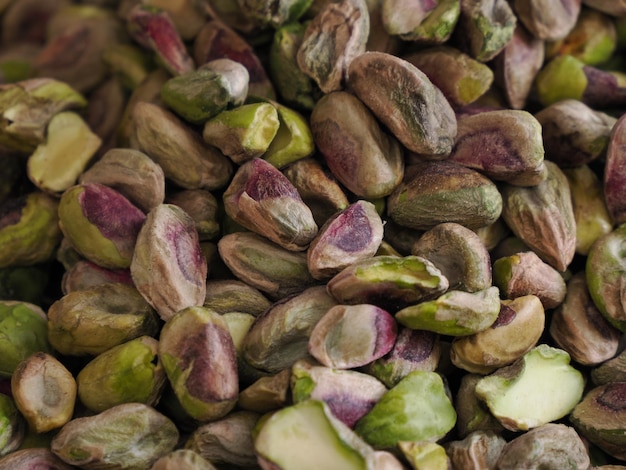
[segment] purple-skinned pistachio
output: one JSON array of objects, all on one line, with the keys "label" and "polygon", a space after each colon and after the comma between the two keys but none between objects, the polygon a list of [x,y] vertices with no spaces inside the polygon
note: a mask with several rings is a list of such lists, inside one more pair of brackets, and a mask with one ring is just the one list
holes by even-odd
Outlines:
[{"label": "purple-skinned pistachio", "polygon": [[387,390],[384,384],[372,376],[353,370],[341,370],[320,365],[312,361],[298,360],[291,368],[291,389],[293,403],[297,403],[310,399],[325,401],[333,415],[349,427],[353,428],[357,421],[368,412]]},{"label": "purple-skinned pistachio", "polygon": [[105,268],[87,260],[80,260],[63,273],[61,287],[64,295],[74,291],[87,289],[95,286],[112,282],[134,285],[130,274],[130,270],[126,268],[122,269],[113,269]]},{"label": "purple-skinned pistachio", "polygon": [[200,249],[198,233],[192,218],[179,207],[169,204],[162,204],[149,212],[144,223],[139,232],[130,267],[132,278],[138,290],[157,311],[162,319],[166,320],[183,308],[203,305],[206,293],[207,262]]},{"label": "purple-skinned pistachio", "polygon": [[460,13],[460,0],[383,0],[381,14],[384,28],[390,35],[397,36],[405,41],[415,41],[427,44],[440,44],[446,42],[450,37],[457,23]]},{"label": "purple-skinned pistachio", "polygon": [[624,163],[626,160],[626,152],[625,148],[626,138],[626,118],[619,118],[612,128],[606,154],[606,160],[603,177],[605,201],[609,212],[614,223],[618,225],[626,222],[626,205],[623,200],[626,196],[626,171]]},{"label": "purple-skinned pistachio", "polygon": [[329,279],[351,264],[375,255],[382,241],[383,235],[383,223],[373,204],[367,201],[361,200],[352,204],[328,220],[311,243],[307,251],[307,263],[312,276],[317,279]]},{"label": "purple-skinned pistachio", "polygon": [[121,194],[107,186],[95,183],[74,186],[63,193],[59,205],[59,223],[62,231],[73,247],[85,258],[105,268],[126,268],[130,267],[138,234],[146,218],[145,214]]},{"label": "purple-skinned pistachio", "polygon": [[507,442],[502,436],[491,431],[486,431],[478,430],[469,434],[461,440],[457,440],[446,443],[445,448],[453,468],[496,468],[496,464],[501,453]]},{"label": "purple-skinned pistachio", "polygon": [[553,41],[566,37],[575,25],[581,10],[581,0],[565,0],[555,4],[545,0],[514,0],[512,6],[518,18],[534,36],[540,39]]},{"label": "purple-skinned pistachio", "polygon": [[167,0],[146,0],[141,3],[149,5],[165,10],[168,14],[171,20],[183,41],[188,41],[193,40],[205,24],[207,17],[203,2],[198,2],[191,0],[187,0],[176,2],[171,2]]},{"label": "purple-skinned pistachio", "polygon": [[135,41],[145,48],[154,52],[164,67],[174,76],[189,72],[195,69],[195,64],[168,13],[161,8],[148,5],[137,4],[126,14],[126,28]]},{"label": "purple-skinned pistachio", "polygon": [[248,229],[266,237],[286,249],[294,251],[301,251],[306,249],[318,232],[318,228],[309,209],[302,200],[296,189],[286,177],[271,164],[261,159],[256,158],[239,167],[223,196],[225,211],[234,221]]},{"label": "purple-skinned pistachio", "polygon": [[72,470],[76,468],[72,465],[66,463],[53,453],[50,449],[44,447],[34,448],[26,448],[20,449],[6,455],[0,459],[0,470],[10,470],[20,468],[35,468],[40,467],[47,468],[51,470]]},{"label": "purple-skinned pistachio", "polygon": [[223,417],[235,407],[239,391],[237,373],[236,351],[228,326],[222,316],[204,307],[189,307],[179,311],[167,321],[160,333],[158,349],[158,354],[172,387],[182,406],[189,415],[202,422],[213,421]]},{"label": "purple-skinned pistachio", "polygon": [[338,305],[330,308],[317,323],[311,332],[308,344],[309,353],[322,364],[328,367],[340,369],[349,369],[365,365],[387,354],[394,345],[397,335],[397,325],[392,315],[377,306],[369,304],[358,304],[356,305]]}]

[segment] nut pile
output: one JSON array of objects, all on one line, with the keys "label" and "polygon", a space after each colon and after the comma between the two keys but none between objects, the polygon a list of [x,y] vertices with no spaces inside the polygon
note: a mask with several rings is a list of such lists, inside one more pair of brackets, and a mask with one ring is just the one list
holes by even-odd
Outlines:
[{"label": "nut pile", "polygon": [[624,0],[0,0],[0,469],[399,469],[626,468],[626,11]]}]

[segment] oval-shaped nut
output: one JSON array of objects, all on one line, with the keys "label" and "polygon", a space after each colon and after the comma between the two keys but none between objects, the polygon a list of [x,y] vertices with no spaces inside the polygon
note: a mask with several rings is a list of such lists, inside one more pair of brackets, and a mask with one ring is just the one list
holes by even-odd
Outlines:
[{"label": "oval-shaped nut", "polygon": [[519,19],[536,38],[552,41],[564,38],[574,27],[578,18],[581,8],[581,0],[566,0],[556,5],[554,5],[544,0],[514,0],[512,6]]},{"label": "oval-shaped nut", "polygon": [[66,463],[54,454],[47,448],[42,447],[38,448],[26,448],[18,450],[9,454],[0,459],[0,470],[11,470],[19,468],[36,468],[39,466],[53,470],[73,470],[75,467]]},{"label": "oval-shaped nut", "polygon": [[108,269],[86,260],[80,260],[64,271],[61,284],[63,295],[75,291],[88,289],[95,286],[108,283],[122,283],[133,287],[133,282],[129,269]]},{"label": "oval-shaped nut", "polygon": [[48,310],[48,338],[55,351],[67,355],[96,355],[125,342],[143,335],[153,336],[158,333],[159,326],[157,314],[134,287],[118,283],[108,283],[85,290],[71,292],[53,303]]},{"label": "oval-shaped nut", "polygon": [[179,207],[190,216],[194,221],[200,242],[214,239],[220,234],[220,225],[218,219],[219,203],[216,197],[208,191],[201,189],[194,190],[183,190],[172,192],[168,196],[166,200],[167,204],[173,204]]},{"label": "oval-shaped nut", "polygon": [[387,0],[382,2],[381,13],[381,19],[384,29],[388,34],[399,37],[405,41],[415,41],[427,44],[440,44],[446,42],[452,33],[460,15],[460,0],[444,0],[433,2],[418,0]]},{"label": "oval-shaped nut", "polygon": [[502,213],[502,197],[495,183],[476,171],[453,162],[441,161],[413,163],[406,168],[404,180],[387,199],[387,213],[392,220],[402,226],[419,230],[428,230],[443,222],[454,222],[471,229],[478,228],[495,222]]},{"label": "oval-shaped nut", "polygon": [[260,413],[264,413],[282,408],[287,405],[291,401],[290,392],[291,368],[286,368],[275,374],[259,378],[240,392],[237,404],[240,408]]},{"label": "oval-shaped nut", "polygon": [[319,231],[310,209],[304,203],[296,189],[286,177],[274,166],[262,159],[256,158],[239,167],[230,184],[223,195],[224,209],[233,220],[244,227],[263,236],[290,251],[304,251]]},{"label": "oval-shaped nut", "polygon": [[28,423],[29,427],[37,433],[47,432],[65,425],[73,416],[77,392],[77,385],[71,372],[57,359],[48,353],[39,352],[30,356],[18,365],[11,379],[11,391],[17,407]]},{"label": "oval-shaped nut", "polygon": [[207,292],[203,306],[222,314],[233,312],[247,313],[256,316],[258,316],[271,306],[271,302],[257,289],[239,280],[225,279],[210,279],[207,283]]},{"label": "oval-shaped nut", "polygon": [[490,255],[479,236],[473,231],[457,223],[446,222],[437,225],[424,233],[420,237],[411,247],[412,255],[419,256],[428,260],[434,264],[448,280],[449,288],[473,292],[482,290],[491,286],[492,280],[492,272]]},{"label": "oval-shaped nut", "polygon": [[594,385],[599,385],[614,382],[626,382],[626,350],[624,350],[612,358],[604,362],[591,370],[591,379]]},{"label": "oval-shaped nut", "polygon": [[369,304],[359,304],[357,305],[338,305],[330,308],[317,323],[311,332],[308,344],[309,352],[322,364],[328,367],[340,369],[349,369],[359,367],[369,363],[387,354],[392,348],[397,336],[397,327],[394,318],[386,311],[376,306]]},{"label": "oval-shaped nut", "polygon": [[60,199],[58,212],[60,228],[68,241],[83,257],[103,267],[117,269],[130,267],[138,234],[146,218],[145,214],[120,193],[109,187],[98,183],[91,183],[77,185],[65,191]]},{"label": "oval-shaped nut", "polygon": [[160,333],[158,353],[170,383],[182,406],[189,415],[200,421],[211,421],[223,417],[235,406],[238,395],[237,361],[235,347],[226,322],[220,314],[203,307],[190,307],[181,310],[167,321]]},{"label": "oval-shaped nut", "polygon": [[311,243],[307,251],[307,264],[312,276],[317,279],[329,279],[351,264],[375,256],[383,238],[383,223],[373,204],[367,201],[359,200],[346,208],[328,220]]},{"label": "oval-shaped nut", "polygon": [[216,467],[210,462],[202,457],[199,453],[189,449],[176,449],[158,459],[149,470],[216,470]]},{"label": "oval-shaped nut", "polygon": [[348,86],[358,97],[407,149],[417,153],[427,155],[437,159],[445,158],[451,151],[457,131],[456,117],[452,108],[440,90],[434,86],[427,76],[411,63],[390,54],[379,52],[367,52],[355,58],[350,64],[348,72]]},{"label": "oval-shaped nut", "polygon": [[[98,414],[91,416],[76,418],[67,423],[52,439],[51,448],[53,453],[69,464],[87,469],[110,468],[148,468],[160,457],[172,451],[178,442],[179,433],[175,425],[171,420],[148,405],[137,403],[130,403],[116,406]],[[127,451],[135,448],[134,452]]]},{"label": "oval-shaped nut", "polygon": [[454,365],[471,373],[485,374],[493,372],[497,368],[509,365],[529,351],[536,345],[543,332],[545,324],[545,311],[538,297],[531,295],[527,295],[511,300],[502,300],[499,314],[496,320],[489,328],[470,336],[455,338],[452,343],[450,357]]},{"label": "oval-shaped nut", "polygon": [[548,161],[544,161],[548,171],[548,177],[542,182],[536,186],[528,187],[520,187],[504,184],[500,189],[503,200],[502,217],[513,232],[541,258],[559,271],[565,271],[574,256],[576,247],[576,226],[569,185],[566,177],[555,163]]},{"label": "oval-shaped nut", "polygon": [[624,148],[626,145],[626,118],[620,117],[612,128],[606,154],[606,161],[604,169],[604,191],[607,208],[615,224],[621,224],[626,222],[626,204],[624,201],[626,194],[624,188],[626,184],[626,170],[624,169],[626,158],[626,152]]},{"label": "oval-shaped nut", "polygon": [[447,443],[445,448],[447,453],[454,468],[496,468],[496,463],[503,447],[508,443],[502,436],[491,431],[486,431],[478,430],[470,434],[463,439],[454,441]]},{"label": "oval-shaped nut", "polygon": [[131,275],[137,289],[159,314],[165,321],[183,308],[202,305],[206,294],[207,262],[201,251],[198,234],[193,219],[179,207],[169,204],[163,204],[158,206],[149,213],[137,237],[137,242],[130,267]]},{"label": "oval-shaped nut", "polygon": [[311,128],[316,145],[333,175],[349,190],[358,196],[371,199],[387,196],[400,184],[404,173],[404,159],[403,150],[396,138],[385,132],[369,109],[355,96],[347,92],[339,91],[325,95],[317,102],[311,114]]}]

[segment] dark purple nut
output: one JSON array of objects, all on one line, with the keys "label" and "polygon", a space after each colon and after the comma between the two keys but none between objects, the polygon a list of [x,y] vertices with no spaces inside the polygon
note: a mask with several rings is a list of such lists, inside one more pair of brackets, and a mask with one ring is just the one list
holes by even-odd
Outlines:
[{"label": "dark purple nut", "polygon": [[313,218],[311,211],[302,200],[296,189],[286,177],[274,166],[262,159],[256,158],[239,167],[223,195],[224,209],[226,213],[233,221],[291,251],[301,251],[306,249],[318,232],[318,228]]},{"label": "dark purple nut", "polygon": [[620,331],[613,327],[598,310],[590,297],[584,272],[578,272],[567,282],[567,292],[564,302],[553,312],[550,323],[549,330],[551,336],[560,347],[569,353],[573,360],[583,365],[591,366],[600,364],[614,357],[618,352],[621,335]]},{"label": "dark purple nut", "polygon": [[114,148],[109,150],[83,173],[79,178],[79,183],[97,183],[108,186],[122,194],[136,206],[146,213],[164,201],[165,193],[165,180],[163,168],[142,152],[128,148]]},{"label": "dark purple nut", "polygon": [[164,321],[183,308],[202,305],[206,295],[207,262],[200,248],[198,233],[193,220],[188,214],[178,207],[170,204],[163,204],[158,206],[149,213],[138,235],[137,242],[130,266],[131,274],[137,289],[159,314]]},{"label": "dark purple nut", "polygon": [[618,225],[626,222],[626,204],[624,201],[626,197],[626,166],[624,163],[626,160],[626,118],[620,117],[612,128],[606,154],[606,160],[604,170],[604,191],[607,207],[614,223]]},{"label": "dark purple nut", "polygon": [[361,370],[375,377],[390,388],[397,384],[404,377],[415,370],[428,371],[436,371],[441,355],[441,349],[439,335],[425,330],[415,330],[399,326],[396,340],[392,349],[383,356],[362,367]]},{"label": "dark purple nut", "polygon": [[373,114],[358,98],[348,92],[338,91],[326,95],[317,102],[311,114],[310,121],[311,129],[315,143],[331,172],[347,189],[358,196],[371,199],[387,196],[400,184],[404,173],[404,150],[396,139],[382,128]]},{"label": "dark purple nut", "polygon": [[250,44],[236,31],[220,20],[214,19],[206,22],[196,37],[193,44],[193,57],[198,65],[202,65],[217,59],[225,58],[238,62],[247,69],[249,76],[248,91],[250,95],[271,99],[275,99],[275,91],[260,59]]},{"label": "dark purple nut", "polygon": [[594,110],[579,100],[565,99],[547,106],[534,115],[542,127],[542,135],[547,158],[556,163],[562,168],[577,167],[591,162],[605,155],[610,139],[611,132],[618,119],[603,112]]},{"label": "dark purple nut", "polygon": [[512,299],[526,295],[537,295],[545,309],[554,309],[562,303],[566,295],[566,284],[563,275],[554,268],[540,259],[537,254],[531,251],[527,251],[496,259],[493,265],[493,283],[498,287],[503,298]]},{"label": "dark purple nut", "polygon": [[18,43],[27,43],[39,46],[45,42],[46,26],[51,17],[60,9],[64,8],[69,4],[68,0],[55,0],[44,2],[36,0],[25,0],[27,1],[15,2],[9,1],[2,14],[2,18],[0,26],[0,39],[3,47]]},{"label": "dark purple nut", "polygon": [[166,70],[175,76],[195,70],[195,64],[171,18],[167,11],[150,5],[137,4],[129,10],[125,18],[127,30],[134,40],[143,47],[154,52]]},{"label": "dark purple nut", "polygon": [[72,470],[76,468],[72,465],[67,464],[53,453],[50,449],[43,447],[37,448],[25,448],[17,450],[6,455],[0,459],[0,470],[11,470],[21,468],[46,468],[50,470]]},{"label": "dark purple nut", "polygon": [[339,369],[349,369],[363,366],[385,355],[393,348],[397,335],[397,325],[393,316],[379,307],[369,304],[359,304],[357,305],[337,305],[330,308],[317,323],[311,332],[308,344],[309,353],[322,364],[328,367]]},{"label": "dark purple nut", "polygon": [[382,4],[381,15],[384,28],[388,34],[399,37],[404,41],[414,41],[425,44],[442,44],[449,39],[459,18],[460,12],[460,0],[384,0]]},{"label": "dark purple nut", "polygon": [[517,23],[517,19],[509,3],[505,0],[462,0],[461,5],[461,14],[455,31],[462,40],[469,54],[479,61],[486,62],[497,56],[511,40]]},{"label": "dark purple nut", "polygon": [[317,225],[321,227],[333,214],[346,208],[350,204],[344,191],[333,174],[316,159],[311,156],[292,163],[283,170],[283,174],[288,178],[295,187],[305,203],[311,210]]},{"label": "dark purple nut", "polygon": [[383,223],[373,203],[360,199],[329,219],[312,241],[307,252],[307,262],[309,270],[314,278],[322,280],[329,279],[351,264],[375,256],[383,238]]},{"label": "dark purple nut", "polygon": [[290,394],[291,368],[286,368],[281,371],[269,376],[261,377],[240,392],[237,404],[239,408],[260,413],[264,413],[282,408],[290,403],[291,399]]},{"label": "dark purple nut", "polygon": [[258,316],[271,306],[271,302],[257,289],[241,281],[232,279],[211,279],[207,282],[206,295],[205,300],[203,305],[221,314],[233,312],[247,313],[256,316]]},{"label": "dark purple nut", "polygon": [[510,107],[514,109],[523,109],[527,104],[534,80],[536,75],[543,65],[545,56],[545,48],[544,41],[535,37],[521,24],[517,24],[512,37],[499,54],[494,58],[495,82],[501,88]]},{"label": "dark purple nut", "polygon": [[456,117],[452,108],[440,90],[431,82],[427,76],[411,63],[390,54],[377,52],[367,52],[354,59],[350,64],[348,72],[348,86],[357,96],[408,150],[434,159],[444,159],[451,151],[457,131]]},{"label": "dark purple nut", "polygon": [[109,187],[98,183],[76,185],[65,191],[61,197],[58,210],[60,227],[67,240],[83,257],[105,268],[117,269],[130,267],[138,234],[146,218],[145,214],[120,193]]},{"label": "dark purple nut", "polygon": [[370,29],[369,14],[365,0],[340,0],[336,2],[327,2],[308,24],[297,54],[297,61],[301,70],[313,79],[324,93],[341,90],[344,86],[351,62],[357,57],[365,52]]},{"label": "dark purple nut", "polygon": [[502,436],[491,431],[478,430],[469,434],[462,439],[449,442],[445,445],[446,452],[450,459],[453,468],[497,468],[496,464],[501,453],[507,442]]},{"label": "dark purple nut", "polygon": [[477,171],[453,162],[443,161],[431,161],[412,164],[406,168],[404,180],[387,199],[387,214],[393,221],[402,226],[418,230],[428,230],[443,222],[454,222],[471,229],[475,229],[495,222],[501,216],[503,204],[502,197],[495,183]]},{"label": "dark purple nut", "polygon": [[485,64],[474,59],[460,50],[450,46],[438,46],[411,53],[403,58],[414,65],[428,76],[432,83],[440,89],[451,105],[457,108],[471,104],[488,91],[493,81],[494,77],[492,70]]},{"label": "dark purple nut", "polygon": [[448,289],[449,283],[447,279],[433,263],[422,257],[409,255],[402,257],[390,255],[379,255],[353,263],[344,269],[327,282],[327,291],[341,303],[346,304],[361,304],[365,303],[374,304],[391,312],[412,304],[435,297]]},{"label": "dark purple nut", "polygon": [[600,365],[592,369],[590,374],[593,385],[601,385],[614,382],[626,382],[626,349],[625,349],[613,358],[604,362]]},{"label": "dark purple nut", "polygon": [[200,134],[189,127],[173,113],[168,111],[162,107],[148,102],[137,102],[133,108],[132,115],[133,130],[132,135],[132,147],[145,153],[158,164],[162,167],[166,179],[185,189],[205,189],[210,191],[223,188],[228,184],[233,173],[233,169],[231,161],[216,149],[204,143]]},{"label": "dark purple nut", "polygon": [[169,204],[173,204],[184,210],[194,220],[200,241],[212,240],[216,238],[220,232],[220,225],[218,220],[219,204],[217,199],[213,194],[206,190],[202,189],[189,189],[175,192],[169,195],[165,201]]},{"label": "dark purple nut", "polygon": [[305,290],[299,294],[274,303],[271,307],[258,317],[244,338],[242,354],[244,361],[256,368],[274,374],[292,366],[297,360],[309,357],[308,346],[310,336],[315,326],[330,308],[338,304],[326,291],[325,286],[316,286]]},{"label": "dark purple nut", "polygon": [[496,110],[457,118],[458,132],[449,160],[478,171],[495,181],[504,181],[515,186],[533,186],[538,184],[548,176],[544,163],[544,150],[541,125],[533,115],[524,110]]},{"label": "dark purple nut", "polygon": [[475,389],[476,385],[483,376],[476,373],[468,373],[461,376],[459,387],[455,397],[455,408],[457,415],[456,429],[460,438],[464,438],[477,431],[490,432],[500,434],[504,429],[495,417],[490,412],[484,403],[475,394]]},{"label": "dark purple nut", "polygon": [[158,354],[174,391],[184,410],[192,417],[200,422],[213,421],[223,417],[232,410],[236,403],[239,391],[237,371],[237,361],[235,347],[226,322],[222,316],[212,310],[202,307],[189,307],[179,311],[167,321],[161,331],[159,339]]},{"label": "dark purple nut", "polygon": [[545,164],[548,171],[548,177],[535,187],[522,187],[505,184],[500,187],[503,201],[502,217],[514,234],[518,237],[527,245],[543,260],[561,272],[565,271],[574,257],[576,246],[576,226],[568,180],[556,164],[546,160]]},{"label": "dark purple nut", "polygon": [[208,11],[203,2],[197,2],[193,0],[185,0],[177,2],[171,2],[167,0],[145,0],[141,3],[163,9],[166,11],[183,41],[189,41],[193,40],[205,24],[208,15]]},{"label": "dark purple nut", "polygon": [[411,247],[411,254],[427,259],[435,265],[447,279],[451,288],[473,292],[482,290],[492,286],[492,272],[490,255],[479,236],[473,231],[459,224],[450,222],[439,224],[424,233]]},{"label": "dark purple nut", "polygon": [[549,41],[554,41],[566,37],[575,25],[581,10],[581,0],[563,0],[554,5],[552,2],[544,0],[514,0],[512,6],[518,18],[535,37]]},{"label": "dark purple nut", "polygon": [[121,283],[132,286],[133,284],[129,269],[108,269],[86,260],[80,260],[67,269],[63,272],[61,287],[64,295],[78,290],[84,290],[99,285],[109,283]]},{"label": "dark purple nut", "polygon": [[369,412],[387,390],[384,384],[370,375],[354,370],[339,370],[317,364],[313,361],[299,360],[291,367],[291,390],[293,403],[298,403],[309,399],[325,401],[333,415],[352,429],[359,419]]},{"label": "dark purple nut", "polygon": [[626,1],[622,0],[583,0],[583,4],[590,8],[598,10],[612,16],[618,17],[626,15]]}]

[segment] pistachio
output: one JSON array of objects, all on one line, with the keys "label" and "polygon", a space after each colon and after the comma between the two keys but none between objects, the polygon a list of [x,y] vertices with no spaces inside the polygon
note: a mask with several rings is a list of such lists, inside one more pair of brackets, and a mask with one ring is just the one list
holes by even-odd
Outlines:
[{"label": "pistachio", "polygon": [[403,457],[407,460],[414,469],[418,470],[424,468],[435,470],[446,470],[450,468],[451,464],[450,460],[446,454],[445,448],[441,445],[433,442],[425,441],[400,441],[398,445]]},{"label": "pistachio", "polygon": [[204,303],[203,305],[221,314],[229,312],[234,312],[247,313],[256,316],[258,316],[271,306],[271,302],[258,290],[241,281],[225,279],[215,279],[207,281],[207,291]]},{"label": "pistachio", "polygon": [[189,449],[176,449],[158,459],[150,468],[150,470],[216,470],[216,467],[211,463],[205,459],[196,452]]},{"label": "pistachio", "polygon": [[606,204],[608,210],[614,223],[619,225],[626,222],[626,208],[622,200],[624,196],[624,190],[622,189],[626,180],[626,173],[622,167],[622,163],[626,155],[623,149],[624,141],[626,138],[626,119],[619,118],[613,126],[610,135],[610,139],[607,148],[603,182],[604,192]]},{"label": "pistachio", "polygon": [[10,2],[2,16],[2,32],[1,36],[2,44],[10,44],[18,42],[27,42],[37,44],[42,44],[45,40],[45,27],[52,16],[60,9],[64,8],[68,4],[67,0],[54,0],[52,1],[43,3],[30,1],[14,3]]},{"label": "pistachio", "polygon": [[[497,419],[491,414],[485,403],[478,398],[475,393],[476,386],[483,376],[475,373],[469,373],[463,375],[460,380],[459,387],[455,397],[455,409],[457,413],[457,418],[456,427],[459,438],[463,439],[477,432],[492,433],[496,435],[500,435],[504,429]],[[490,438],[488,441],[493,442]]]},{"label": "pistachio", "polygon": [[43,447],[38,448],[24,448],[8,454],[0,459],[0,469],[5,470],[9,470],[19,468],[27,468],[30,466],[43,466],[52,470],[71,470],[76,467],[67,464],[53,453],[50,449]]},{"label": "pistachio", "polygon": [[[0,456],[4,456],[18,450],[24,439],[26,423],[24,418],[21,414],[16,406],[14,399],[10,396],[5,394],[0,394]],[[0,468],[2,468],[2,462],[0,458]]]},{"label": "pistachio", "polygon": [[496,468],[496,464],[503,449],[507,443],[504,438],[492,431],[474,431],[461,440],[458,440],[447,443],[445,449],[453,468]]},{"label": "pistachio", "polygon": [[284,24],[296,22],[307,10],[314,0],[265,0],[261,1],[255,0],[236,0],[239,6],[253,22],[262,27],[271,26],[277,29]]},{"label": "pistachio", "polygon": [[273,375],[260,378],[240,392],[237,404],[242,409],[260,413],[264,413],[278,409],[288,405],[291,400],[289,395],[291,378],[291,368],[286,368]]},{"label": "pistachio", "polygon": [[220,227],[218,219],[219,205],[217,198],[207,190],[199,189],[193,190],[182,190],[169,194],[165,202],[178,206],[194,220],[200,242],[215,239],[218,235],[220,231]]},{"label": "pistachio", "polygon": [[202,9],[202,5],[189,0],[173,3],[166,0],[145,0],[144,4],[150,5],[165,10],[168,14],[176,29],[184,41],[192,40],[196,36],[203,26],[206,18]]},{"label": "pistachio", "polygon": [[398,36],[405,41],[417,41],[429,44],[440,44],[446,42],[450,37],[459,18],[460,12],[460,0],[447,0],[432,2],[420,0],[383,0],[381,9],[382,23],[386,31],[391,35]]},{"label": "pistachio", "polygon": [[85,290],[100,285],[110,283],[120,283],[133,286],[133,282],[129,269],[108,269],[86,260],[80,260],[67,269],[63,272],[61,288],[64,295],[74,291]]},{"label": "pistachio", "polygon": [[598,385],[614,382],[626,382],[626,350],[624,350],[612,358],[606,361],[591,370],[591,377],[593,384]]},{"label": "pistachio", "polygon": [[154,67],[151,54],[140,46],[134,44],[120,43],[115,43],[105,49],[102,56],[102,59],[110,69],[113,75],[118,78],[123,87],[127,89],[134,90],[145,80]]}]

